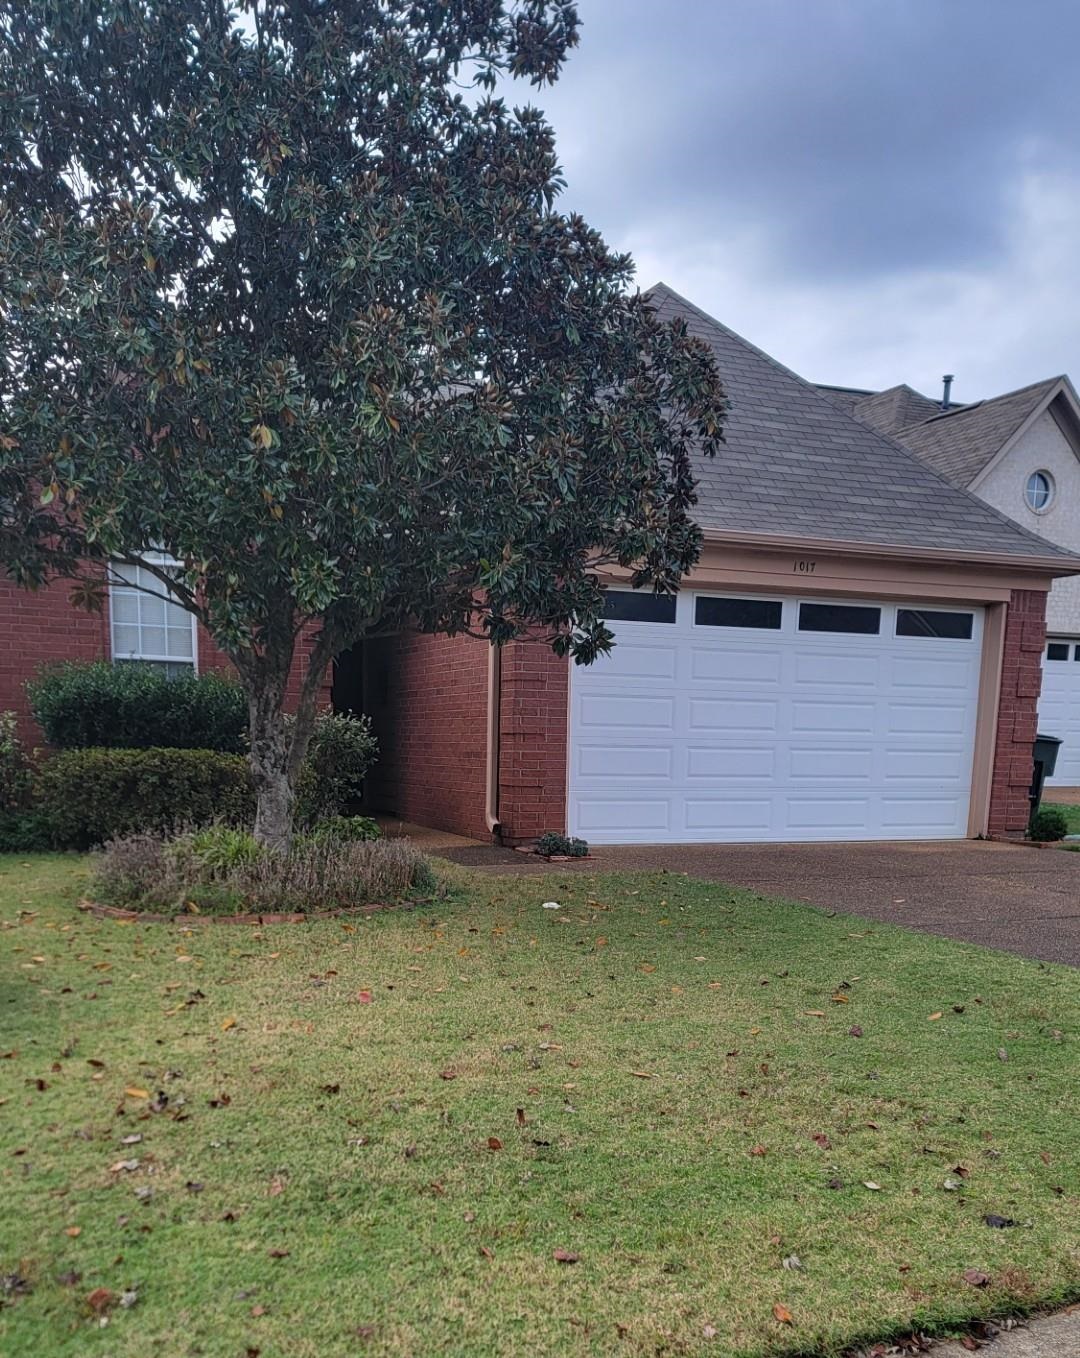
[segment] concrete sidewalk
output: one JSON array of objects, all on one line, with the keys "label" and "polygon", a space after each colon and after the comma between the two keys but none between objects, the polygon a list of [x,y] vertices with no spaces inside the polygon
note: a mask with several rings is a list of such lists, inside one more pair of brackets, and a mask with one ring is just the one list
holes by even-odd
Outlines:
[{"label": "concrete sidewalk", "polygon": [[[1035,1317],[1021,1327],[1007,1331],[980,1350],[987,1358],[1080,1358],[1080,1309],[1073,1308],[1055,1315]],[[932,1351],[933,1358],[967,1358],[971,1351],[955,1340],[934,1347]]]}]

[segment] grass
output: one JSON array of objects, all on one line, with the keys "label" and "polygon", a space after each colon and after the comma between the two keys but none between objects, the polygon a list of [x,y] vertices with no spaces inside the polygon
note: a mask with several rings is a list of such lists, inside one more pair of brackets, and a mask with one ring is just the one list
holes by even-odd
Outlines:
[{"label": "grass", "polygon": [[[847,1343],[1080,1298],[1080,1138],[1076,1138],[1080,973],[668,875],[471,878],[459,872],[450,900],[422,912],[268,929],[122,924],[76,914],[85,860],[0,858],[0,1194],[0,1274],[19,1274],[0,1312],[0,1353],[113,1358],[184,1355],[325,1358],[358,1354],[714,1354],[726,1357],[839,1352]],[[137,1294],[129,1310],[104,1300],[106,1325],[86,1301],[96,1288]],[[1016,1220],[1012,1229],[988,1229],[986,1212]],[[963,1280],[971,1268],[990,1276],[986,1288]]]},{"label": "grass", "polygon": [[1080,834],[1080,805],[1075,805],[1056,803],[1046,798],[1041,805],[1045,808],[1058,810],[1064,815],[1068,824],[1068,834]]}]

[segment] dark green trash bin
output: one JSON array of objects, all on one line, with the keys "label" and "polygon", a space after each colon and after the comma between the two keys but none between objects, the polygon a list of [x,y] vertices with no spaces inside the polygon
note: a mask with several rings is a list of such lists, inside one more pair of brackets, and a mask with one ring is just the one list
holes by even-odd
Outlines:
[{"label": "dark green trash bin", "polygon": [[1062,743],[1062,739],[1038,733],[1033,746],[1034,763],[1033,778],[1029,795],[1032,815],[1038,810],[1041,802],[1045,779],[1054,773],[1059,749]]}]

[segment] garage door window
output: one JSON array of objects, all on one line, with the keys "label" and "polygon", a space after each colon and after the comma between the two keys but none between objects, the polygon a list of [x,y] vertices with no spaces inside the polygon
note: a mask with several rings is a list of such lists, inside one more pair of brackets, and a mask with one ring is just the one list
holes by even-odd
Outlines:
[{"label": "garage door window", "polygon": [[1070,648],[1068,644],[1062,643],[1050,643],[1047,647],[1047,659],[1050,661],[1068,661]]},{"label": "garage door window", "polygon": [[676,611],[676,596],[621,590],[607,590],[604,596],[604,615],[606,619],[627,622],[674,624]]},{"label": "garage door window", "polygon": [[874,607],[819,603],[802,603],[799,609],[799,631],[876,635],[880,632],[881,609]]},{"label": "garage door window", "polygon": [[898,612],[896,634],[903,637],[925,637],[947,639],[970,640],[973,632],[973,615],[968,612],[959,612],[900,608]]},{"label": "garage door window", "polygon": [[698,596],[695,602],[695,625],[702,626],[780,630],[782,618],[782,602],[750,598],[745,599]]}]

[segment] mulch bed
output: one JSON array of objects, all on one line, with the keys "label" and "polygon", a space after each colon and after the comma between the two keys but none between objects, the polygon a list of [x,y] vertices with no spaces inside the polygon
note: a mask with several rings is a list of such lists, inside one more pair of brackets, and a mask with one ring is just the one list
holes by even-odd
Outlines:
[{"label": "mulch bed", "polygon": [[125,922],[158,923],[182,923],[186,925],[242,925],[258,927],[275,924],[299,924],[351,916],[366,916],[385,911],[411,910],[431,901],[422,900],[393,903],[373,903],[360,907],[349,907],[306,913],[276,913],[219,915],[186,913],[165,914],[146,912],[99,904],[88,900],[78,902],[78,909],[100,918]]}]

